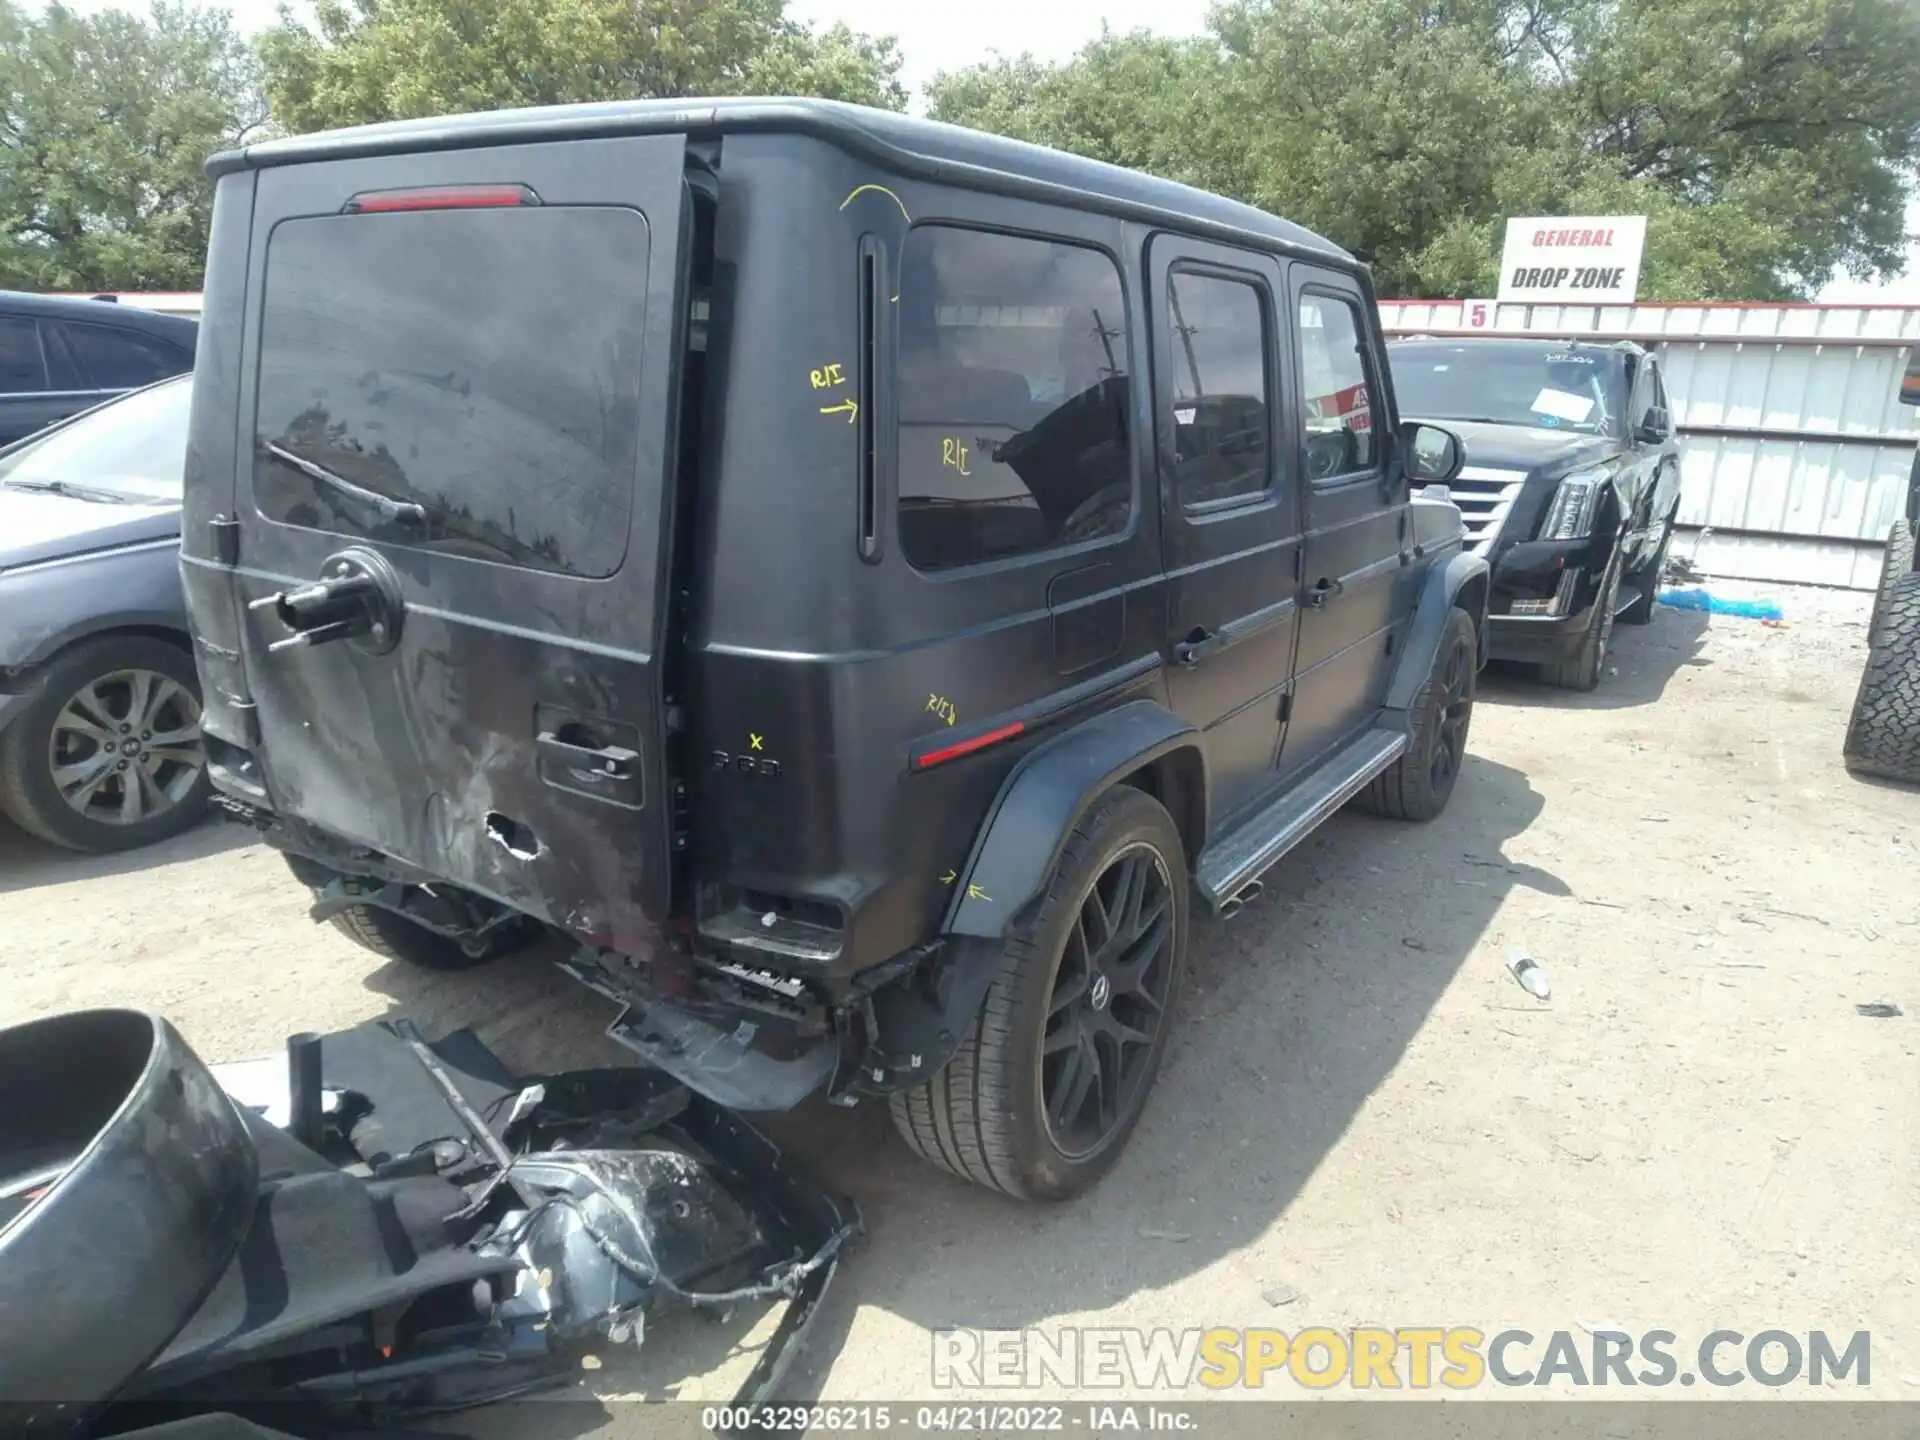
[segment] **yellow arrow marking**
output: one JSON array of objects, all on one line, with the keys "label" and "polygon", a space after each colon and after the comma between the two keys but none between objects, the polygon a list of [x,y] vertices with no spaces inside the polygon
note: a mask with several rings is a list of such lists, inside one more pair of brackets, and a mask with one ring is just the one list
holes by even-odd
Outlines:
[{"label": "yellow arrow marking", "polygon": [[832,406],[820,407],[820,414],[829,415],[843,412],[847,414],[849,424],[855,423],[857,418],[858,406],[856,401],[849,399]]}]

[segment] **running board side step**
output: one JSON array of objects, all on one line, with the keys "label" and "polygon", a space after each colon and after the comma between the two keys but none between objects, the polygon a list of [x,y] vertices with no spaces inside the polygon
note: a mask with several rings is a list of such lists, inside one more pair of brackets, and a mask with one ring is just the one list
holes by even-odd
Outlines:
[{"label": "running board side step", "polygon": [[1195,885],[1215,917],[1230,915],[1249,886],[1369,783],[1404,754],[1410,742],[1406,732],[1371,728],[1343,746],[1274,801],[1202,852],[1195,870]]}]

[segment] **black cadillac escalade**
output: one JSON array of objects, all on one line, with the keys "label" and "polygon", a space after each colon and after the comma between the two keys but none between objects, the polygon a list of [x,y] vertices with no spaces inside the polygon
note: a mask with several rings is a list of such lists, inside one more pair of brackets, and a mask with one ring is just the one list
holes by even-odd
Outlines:
[{"label": "black cadillac escalade", "polygon": [[1650,618],[1679,500],[1678,451],[1657,358],[1637,345],[1494,338],[1415,338],[1388,346],[1395,387],[1405,415],[1444,422],[1465,441],[1465,464],[1450,490],[1463,515],[1469,551],[1486,556],[1494,572],[1489,617],[1491,657],[1538,663],[1545,680],[1564,687],[1592,691],[1600,682],[1613,619],[1645,624]]}]

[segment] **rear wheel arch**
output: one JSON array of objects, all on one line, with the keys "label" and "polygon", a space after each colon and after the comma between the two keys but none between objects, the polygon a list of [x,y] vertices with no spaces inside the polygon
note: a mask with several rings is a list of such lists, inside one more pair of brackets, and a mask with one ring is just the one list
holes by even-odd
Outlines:
[{"label": "rear wheel arch", "polygon": [[1117,782],[1141,789],[1162,805],[1174,822],[1189,857],[1198,855],[1204,847],[1207,834],[1207,792],[1205,766],[1198,745],[1190,744],[1178,746],[1145,763]]},{"label": "rear wheel arch", "polygon": [[[1029,753],[1006,779],[984,823],[955,892],[954,907],[942,928],[945,934],[1000,940],[1046,889],[1075,825],[1101,797],[1124,782],[1155,796],[1178,794],[1186,816],[1174,818],[1183,840],[1195,818],[1193,795],[1198,794],[1199,824],[1204,826],[1205,778],[1194,727],[1151,698],[1130,699],[1069,729]],[[1184,749],[1191,758],[1175,756]]]},{"label": "rear wheel arch", "polygon": [[126,637],[149,639],[170,645],[192,659],[195,652],[187,630],[147,620],[109,620],[104,623],[96,621],[58,635],[20,668],[31,675],[58,663],[77,647],[95,642]]}]

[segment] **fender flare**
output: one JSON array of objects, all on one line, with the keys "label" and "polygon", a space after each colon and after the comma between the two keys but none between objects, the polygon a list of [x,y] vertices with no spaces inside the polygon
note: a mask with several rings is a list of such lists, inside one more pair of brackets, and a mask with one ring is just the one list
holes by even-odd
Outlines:
[{"label": "fender flare", "polygon": [[844,1064],[834,1083],[835,1095],[885,1095],[918,1084],[947,1063],[975,1018],[1002,963],[1007,931],[1047,885],[1070,832],[1094,801],[1129,774],[1178,749],[1193,749],[1196,793],[1182,796],[1195,845],[1205,833],[1205,771],[1198,731],[1153,699],[1139,698],[1099,714],[1036,747],[1010,772],[979,832],[964,871],[955,877],[954,894],[939,943],[939,958],[922,975],[879,987],[870,998],[870,1040],[857,1067]]},{"label": "fender flare", "polygon": [[1046,886],[1070,832],[1093,802],[1119,779],[1171,751],[1190,746],[1203,758],[1197,729],[1153,699],[1131,700],[1075,726],[1031,751],[1006,779],[959,880],[943,933],[953,936],[1002,941],[1011,925]]},{"label": "fender flare", "polygon": [[1442,560],[1437,559],[1427,569],[1386,698],[1387,710],[1406,713],[1430,673],[1451,610],[1463,602],[1474,622],[1477,639],[1477,664],[1484,665],[1487,653],[1488,628],[1487,623],[1490,570],[1485,558],[1459,550]]}]

